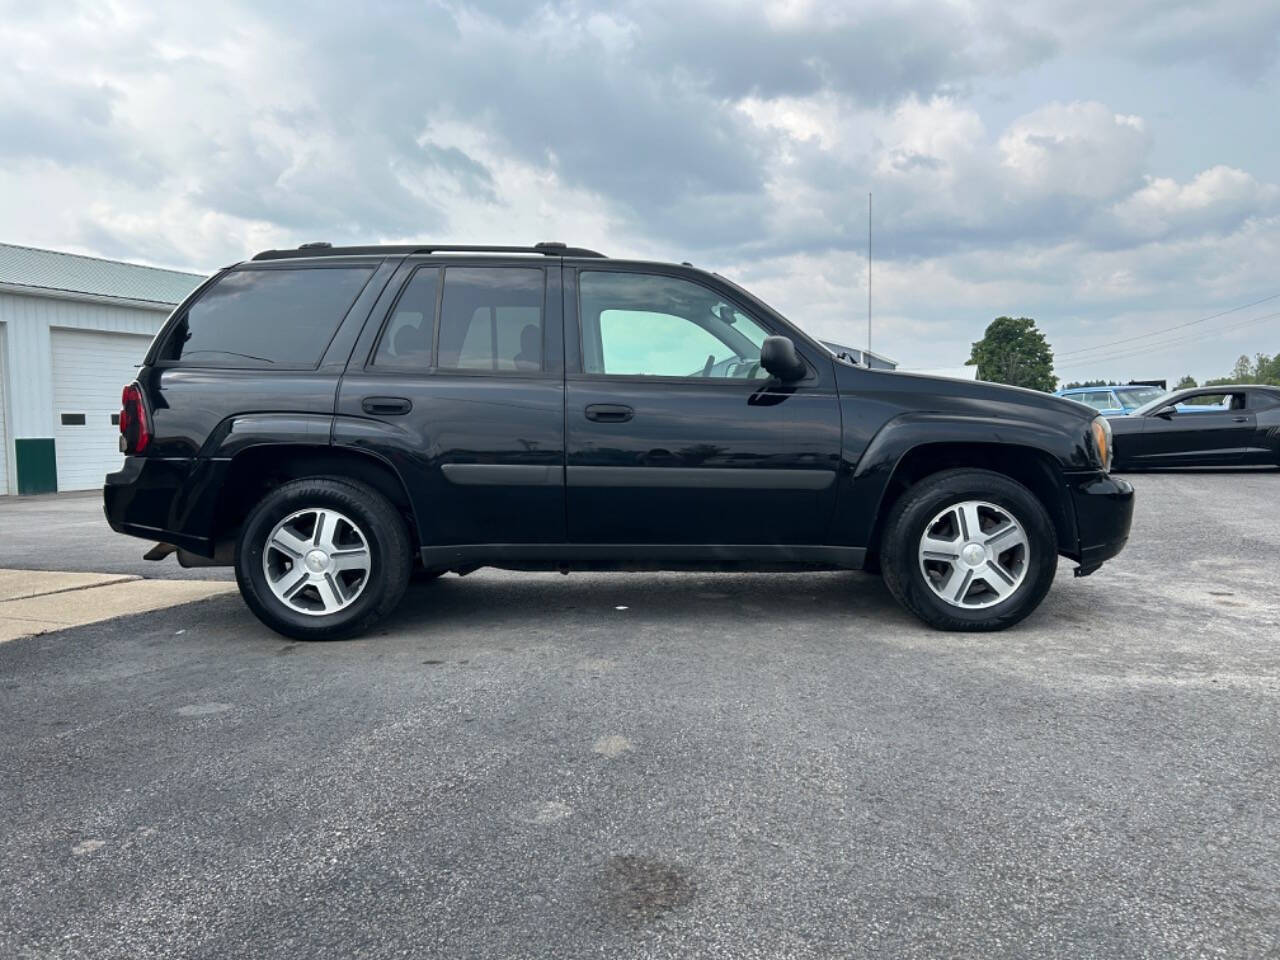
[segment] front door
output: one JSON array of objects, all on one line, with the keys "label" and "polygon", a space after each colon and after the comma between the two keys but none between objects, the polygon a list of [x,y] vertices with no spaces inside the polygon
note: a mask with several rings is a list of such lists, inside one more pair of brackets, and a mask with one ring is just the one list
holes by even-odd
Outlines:
[{"label": "front door", "polygon": [[1208,391],[1181,398],[1177,405],[1177,412],[1170,417],[1149,416],[1142,433],[1143,456],[1141,461],[1144,465],[1156,467],[1160,466],[1229,464],[1241,461],[1255,431],[1255,414],[1246,409],[1245,392],[1227,393]]},{"label": "front door", "polygon": [[722,291],[675,275],[611,268],[580,271],[566,287],[566,338],[570,345],[566,386],[567,518],[569,542],[608,544],[734,545],[812,545],[826,542],[834,506],[840,446],[840,410],[830,358],[799,342],[796,347],[811,368],[805,380],[783,385],[760,368],[760,343],[774,331],[766,320],[751,315]]},{"label": "front door", "polygon": [[558,543],[564,540],[564,405],[559,268],[539,262],[479,264],[408,263],[391,283],[396,289],[375,342],[358,350],[341,384],[334,444],[366,448],[391,464],[410,488],[423,547],[499,543]]}]

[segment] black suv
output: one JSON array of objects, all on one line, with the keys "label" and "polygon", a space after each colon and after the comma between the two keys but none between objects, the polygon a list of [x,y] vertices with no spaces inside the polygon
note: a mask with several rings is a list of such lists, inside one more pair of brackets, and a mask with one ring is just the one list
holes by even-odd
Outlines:
[{"label": "black suv", "polygon": [[244,599],[263,623],[292,638],[333,638],[362,632],[396,606],[411,579],[490,566],[545,570],[862,568],[881,571],[893,596],[927,623],[946,629],[995,630],[1024,619],[1046,596],[1062,553],[1085,576],[1124,547],[1132,518],[1132,487],[1111,475],[1108,423],[1077,403],[1026,390],[861,368],[832,353],[752,295],[720,276],[683,265],[614,260],[588,250],[546,243],[530,247],[388,246],[269,251],[215,274],[178,306],[152,344],[135,383],[125,388],[120,423],[125,466],[105,479],[105,513],[116,531],[161,542],[147,556],[178,552],[182,564],[233,564]]}]

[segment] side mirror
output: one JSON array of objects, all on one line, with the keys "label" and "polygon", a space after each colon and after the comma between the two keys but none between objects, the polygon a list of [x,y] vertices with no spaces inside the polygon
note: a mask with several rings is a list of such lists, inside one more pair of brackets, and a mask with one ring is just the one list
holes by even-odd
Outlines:
[{"label": "side mirror", "polygon": [[785,382],[799,380],[805,376],[807,369],[804,363],[797,354],[793,342],[786,336],[770,336],[765,338],[761,346],[760,361],[761,365],[767,372]]},{"label": "side mirror", "polygon": [[1168,404],[1155,411],[1153,415],[1167,420],[1172,419],[1177,413],[1176,405]]}]

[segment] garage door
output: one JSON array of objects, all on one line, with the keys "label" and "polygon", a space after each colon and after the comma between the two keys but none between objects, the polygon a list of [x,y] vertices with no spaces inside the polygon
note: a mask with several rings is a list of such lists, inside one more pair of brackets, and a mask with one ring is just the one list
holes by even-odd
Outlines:
[{"label": "garage door", "polygon": [[150,343],[149,336],[55,329],[51,331],[53,359],[55,444],[58,490],[74,490],[101,487],[106,473],[119,469],[123,460],[118,448],[119,426],[114,420],[119,414],[122,387],[133,380]]},{"label": "garage door", "polygon": [[8,450],[9,442],[6,428],[5,411],[5,385],[6,369],[4,355],[4,329],[0,326],[0,495],[8,494]]}]

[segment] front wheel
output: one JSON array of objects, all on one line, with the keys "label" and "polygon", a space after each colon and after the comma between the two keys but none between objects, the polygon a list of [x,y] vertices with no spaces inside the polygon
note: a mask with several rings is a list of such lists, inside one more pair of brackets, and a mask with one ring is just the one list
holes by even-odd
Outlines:
[{"label": "front wheel", "polygon": [[1028,489],[1005,475],[978,469],[956,469],[931,475],[906,491],[892,509],[885,528],[880,555],[886,586],[902,605],[929,624],[940,629],[978,631],[1000,630],[1021,621],[1040,604],[1052,583],[1057,567],[1056,531],[1043,505]]},{"label": "front wheel", "polygon": [[319,477],[287,482],[263,498],[251,511],[244,524],[236,547],[235,570],[241,594],[253,613],[270,628],[289,637],[304,640],[338,639],[363,632],[396,607],[405,592],[412,566],[411,547],[403,517],[381,494],[364,484],[346,479]]}]

